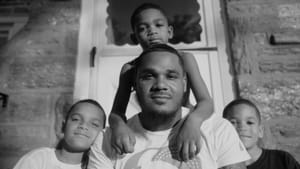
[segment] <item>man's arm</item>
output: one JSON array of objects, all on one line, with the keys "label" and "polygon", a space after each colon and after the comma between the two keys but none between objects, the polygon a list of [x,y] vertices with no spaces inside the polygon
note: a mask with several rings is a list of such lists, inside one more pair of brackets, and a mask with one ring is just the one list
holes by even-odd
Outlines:
[{"label": "man's arm", "polygon": [[220,169],[246,169],[246,166],[244,162],[239,163],[233,164],[219,168]]}]

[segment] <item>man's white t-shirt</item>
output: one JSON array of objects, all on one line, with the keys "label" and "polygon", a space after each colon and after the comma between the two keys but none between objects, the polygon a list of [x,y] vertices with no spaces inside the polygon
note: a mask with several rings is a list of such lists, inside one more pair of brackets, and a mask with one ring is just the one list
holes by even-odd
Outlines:
[{"label": "man's white t-shirt", "polygon": [[136,142],[133,153],[123,155],[119,155],[112,149],[110,139],[111,131],[109,127],[104,133],[99,134],[91,149],[88,169],[214,169],[248,160],[250,157],[247,152],[230,122],[213,114],[208,120],[204,121],[201,127],[201,140],[202,142],[200,152],[194,159],[186,162],[178,161],[172,158],[170,150],[168,146],[169,141],[169,137],[176,128],[168,130],[153,132],[147,130],[142,127],[138,115],[134,115],[128,122],[128,125],[134,132],[136,136]]},{"label": "man's white t-shirt", "polygon": [[54,148],[50,148],[45,147],[37,149],[36,149],[24,155],[17,163],[13,169],[81,169],[81,164],[70,164],[64,163],[58,160],[55,153],[55,149]]}]

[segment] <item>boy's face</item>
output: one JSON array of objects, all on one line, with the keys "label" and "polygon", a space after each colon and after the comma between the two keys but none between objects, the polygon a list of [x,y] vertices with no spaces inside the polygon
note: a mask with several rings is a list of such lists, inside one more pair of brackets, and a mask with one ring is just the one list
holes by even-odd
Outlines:
[{"label": "boy's face", "polygon": [[163,51],[157,51],[146,54],[148,56],[144,56],[141,64],[138,69],[137,73],[136,82],[136,92],[143,112],[149,112],[153,115],[167,116],[168,117],[176,115],[182,104],[182,100],[184,91],[186,86],[186,78],[182,67],[179,61],[178,56],[174,56],[175,54],[169,52]]},{"label": "boy's face", "polygon": [[81,152],[87,150],[91,145],[95,139],[99,132],[99,131],[103,129],[104,117],[102,113],[104,113],[103,111],[96,106],[92,104],[82,102],[84,103],[79,103],[73,110],[70,114],[65,124],[64,133],[64,138],[67,148],[71,149],[72,151]]},{"label": "boy's face", "polygon": [[169,25],[166,17],[162,12],[157,9],[153,9],[151,8],[145,10],[141,12],[136,16],[134,28],[134,33],[137,40],[139,42],[143,49],[148,49],[151,45],[160,43],[165,44],[169,42],[167,41],[173,37],[173,28]]},{"label": "boy's face", "polygon": [[244,104],[239,104],[231,108],[226,118],[227,119],[233,124],[237,131],[241,140],[245,146],[248,150],[252,148],[257,146],[258,139],[263,137],[263,128],[257,116],[256,111],[254,108]]}]

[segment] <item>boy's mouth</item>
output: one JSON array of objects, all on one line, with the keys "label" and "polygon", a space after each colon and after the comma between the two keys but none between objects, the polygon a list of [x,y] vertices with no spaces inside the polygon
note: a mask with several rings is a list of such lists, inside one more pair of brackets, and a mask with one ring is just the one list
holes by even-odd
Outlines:
[{"label": "boy's mouth", "polygon": [[251,136],[242,134],[239,134],[239,137],[244,138],[251,138]]},{"label": "boy's mouth", "polygon": [[75,132],[74,135],[81,137],[89,138],[90,137],[86,134],[81,132]]},{"label": "boy's mouth", "polygon": [[158,44],[162,43],[161,39],[157,38],[150,38],[149,40],[150,44]]}]

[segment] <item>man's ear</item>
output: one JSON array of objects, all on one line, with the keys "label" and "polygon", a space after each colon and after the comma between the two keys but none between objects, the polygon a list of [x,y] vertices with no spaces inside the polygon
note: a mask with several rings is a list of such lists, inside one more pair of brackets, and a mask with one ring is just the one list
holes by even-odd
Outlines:
[{"label": "man's ear", "polygon": [[187,76],[185,72],[184,74],[183,80],[184,86],[184,92],[188,91],[187,90]]},{"label": "man's ear", "polygon": [[138,41],[134,33],[131,33],[130,36],[130,38],[133,43],[133,44],[137,45],[138,43]]},{"label": "man's ear", "polygon": [[169,39],[172,39],[174,35],[174,31],[173,26],[169,25],[168,28]]},{"label": "man's ear", "polygon": [[261,123],[259,126],[259,131],[258,136],[259,138],[263,138],[264,132],[264,127]]}]

